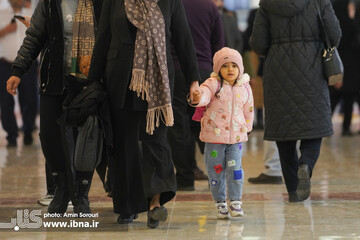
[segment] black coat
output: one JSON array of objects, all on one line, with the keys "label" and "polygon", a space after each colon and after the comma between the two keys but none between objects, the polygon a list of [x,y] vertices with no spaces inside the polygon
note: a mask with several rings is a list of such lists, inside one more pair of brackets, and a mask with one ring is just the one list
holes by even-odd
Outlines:
[{"label": "black coat", "polygon": [[[134,47],[136,32],[136,28],[127,20],[125,12],[123,0],[104,0],[102,15],[100,20],[90,69],[88,79],[91,80],[98,80],[103,79],[107,91],[111,108],[124,108],[127,96],[129,96],[129,86],[134,56]],[[173,45],[178,57],[183,71],[188,81],[188,85],[193,81],[200,81],[200,76],[197,70],[198,66],[192,38],[187,22],[183,6],[181,0],[160,0],[158,4],[165,19],[166,49],[170,87],[172,90],[174,86],[174,70],[171,52],[171,46]],[[136,97],[133,93],[134,108],[137,110],[147,110],[146,102]]]},{"label": "black coat", "polygon": [[[40,0],[31,18],[31,24],[26,32],[26,36],[15,60],[13,63],[13,75],[17,76],[21,78],[30,68],[33,62],[41,51],[40,70],[40,94],[49,95],[62,95],[64,88],[63,64],[64,55],[63,24],[61,6],[61,0]],[[101,12],[102,0],[93,0],[95,17],[98,21]]]},{"label": "black coat", "polygon": [[280,141],[319,138],[333,134],[329,93],[327,83],[323,73],[321,51],[323,44],[321,37],[321,28],[316,9],[316,1],[321,10],[322,18],[332,45],[338,45],[341,37],[341,32],[339,24],[329,0],[262,0],[256,16],[250,41],[251,48],[258,54],[265,56],[264,70],[263,75],[265,112],[265,128],[264,139]]}]

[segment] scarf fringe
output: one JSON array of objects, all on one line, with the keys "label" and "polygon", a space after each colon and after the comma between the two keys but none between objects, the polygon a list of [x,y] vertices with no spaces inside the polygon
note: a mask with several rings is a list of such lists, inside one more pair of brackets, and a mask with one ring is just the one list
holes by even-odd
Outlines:
[{"label": "scarf fringe", "polygon": [[174,122],[173,111],[171,104],[167,104],[167,105],[152,109],[148,109],[146,118],[147,120],[146,132],[151,135],[152,135],[154,130],[155,130],[155,126],[159,128],[160,122],[160,118],[166,126],[173,126]]},{"label": "scarf fringe", "polygon": [[140,69],[133,69],[132,72],[132,77],[129,88],[130,88],[130,90],[137,92],[137,96],[140,97],[140,94],[143,101],[144,100],[148,101],[150,100],[149,91],[149,84],[146,80],[145,82],[145,71]]}]

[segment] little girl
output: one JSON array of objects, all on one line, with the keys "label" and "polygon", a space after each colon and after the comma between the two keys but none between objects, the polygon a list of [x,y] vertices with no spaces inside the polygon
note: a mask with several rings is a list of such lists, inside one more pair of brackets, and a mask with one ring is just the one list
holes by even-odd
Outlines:
[{"label": "little girl", "polygon": [[[205,150],[204,155],[206,168],[208,173],[211,194],[213,198],[216,202],[218,218],[227,218],[229,213],[233,217],[241,217],[244,213],[241,206],[242,191],[244,180],[244,172],[241,165],[243,150],[243,142],[248,141],[248,133],[252,130],[254,114],[253,109],[253,97],[251,88],[249,84],[249,75],[243,73],[244,69],[241,55],[236,50],[225,47],[215,53],[213,60],[214,62],[213,72],[210,78],[205,81],[200,87],[200,91],[195,92],[193,96],[194,102],[200,102],[196,107],[208,106],[201,120],[201,127],[200,138],[205,144]],[[228,196],[229,202],[229,208],[226,202]]]}]

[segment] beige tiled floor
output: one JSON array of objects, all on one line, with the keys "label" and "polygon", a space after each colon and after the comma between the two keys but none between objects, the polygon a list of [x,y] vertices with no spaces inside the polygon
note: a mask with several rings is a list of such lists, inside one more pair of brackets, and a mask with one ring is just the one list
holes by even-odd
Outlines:
[{"label": "beige tiled floor", "polygon": [[[29,147],[22,147],[22,137],[18,137],[18,149],[6,149],[5,133],[0,130],[0,226],[4,224],[10,224],[12,218],[17,221],[18,231],[13,228],[0,228],[0,239],[130,239],[134,240],[157,239],[242,239],[250,240],[267,239],[317,239],[321,240],[344,239],[360,240],[360,134],[353,137],[341,137],[340,128],[341,117],[335,115],[334,120],[336,134],[331,137],[324,139],[320,158],[313,173],[311,198],[301,203],[288,203],[284,184],[280,185],[253,185],[246,182],[244,186],[243,205],[245,216],[237,220],[216,220],[216,213],[206,181],[196,181],[196,192],[178,192],[174,200],[166,205],[169,212],[168,220],[156,229],[147,229],[146,224],[146,214],[140,214],[139,219],[128,226],[122,226],[116,223],[116,216],[112,211],[112,200],[106,196],[99,179],[96,175],[90,194],[91,205],[93,213],[98,213],[99,217],[87,218],[43,218],[47,208],[36,204],[37,199],[45,195],[44,159],[42,155],[38,138],[34,132],[35,144]],[[262,171],[263,148],[261,131],[254,131],[247,144],[243,162],[243,167],[245,171],[245,178],[256,176]],[[41,222],[73,222],[99,222],[98,227],[90,228],[79,227],[53,228],[37,227],[29,229],[31,225],[24,222],[27,218],[30,223],[36,223],[36,219],[30,220],[28,216],[22,214],[27,210],[31,213],[34,209],[42,212],[35,215],[41,218]],[[351,130],[358,131],[360,127],[359,117],[355,116]],[[198,155],[198,163],[203,169],[203,160]],[[67,212],[72,212],[70,207]]]}]

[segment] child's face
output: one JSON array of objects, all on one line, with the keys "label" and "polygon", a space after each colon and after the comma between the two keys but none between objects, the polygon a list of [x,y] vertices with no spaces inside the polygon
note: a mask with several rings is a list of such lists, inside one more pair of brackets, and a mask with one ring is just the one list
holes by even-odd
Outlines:
[{"label": "child's face", "polygon": [[239,69],[237,65],[233,62],[228,62],[224,64],[223,64],[221,68],[220,69],[220,73],[223,78],[232,85],[234,84],[239,75]]}]

